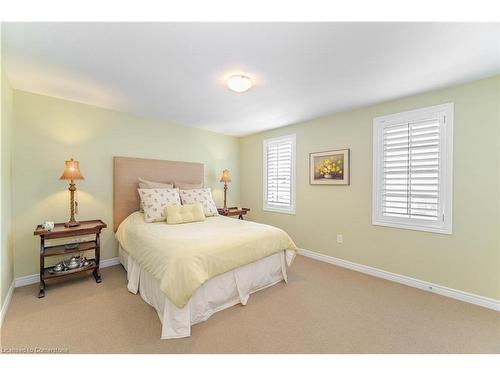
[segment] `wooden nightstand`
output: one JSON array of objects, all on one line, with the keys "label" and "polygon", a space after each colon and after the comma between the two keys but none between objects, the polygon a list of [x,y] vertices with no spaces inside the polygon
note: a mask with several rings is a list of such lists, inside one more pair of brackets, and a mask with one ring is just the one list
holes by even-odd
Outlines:
[{"label": "wooden nightstand", "polygon": [[225,210],[222,208],[218,208],[218,211],[220,215],[227,216],[238,216],[238,219],[243,220],[243,215],[246,215],[250,210],[251,209],[247,208],[229,207]]},{"label": "wooden nightstand", "polygon": [[[100,231],[108,226],[101,220],[90,220],[88,221],[81,221],[79,226],[73,227],[65,227],[63,223],[57,223],[52,231],[45,231],[42,226],[38,225],[34,232],[34,235],[40,236],[40,278],[39,293],[38,297],[41,298],[45,296],[45,280],[58,278],[86,271],[93,271],[93,275],[97,283],[102,282],[99,268],[100,256]],[[88,260],[89,265],[58,272],[53,272],[53,267],[45,267],[45,257],[76,253],[90,250],[95,250],[95,258]],[[91,235],[95,235],[95,240],[80,242],[70,242],[52,246],[45,246],[45,240],[87,235]]]}]

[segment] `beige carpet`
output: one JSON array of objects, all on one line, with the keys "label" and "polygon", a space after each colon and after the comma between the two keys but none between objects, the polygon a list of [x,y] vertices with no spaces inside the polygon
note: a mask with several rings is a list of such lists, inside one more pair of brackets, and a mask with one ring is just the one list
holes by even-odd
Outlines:
[{"label": "beige carpet", "polygon": [[65,348],[71,353],[500,353],[500,313],[302,257],[298,257],[289,273],[289,285],[282,283],[252,295],[247,306],[236,306],[216,314],[207,321],[194,326],[190,339],[160,340],[160,321],[155,311],[138,296],[127,292],[125,271],[119,266],[102,269],[103,282],[97,285],[91,277],[76,279],[69,282],[49,285],[44,299],[36,299],[37,285],[32,285],[16,289],[2,329],[1,344],[4,350],[11,348]]}]

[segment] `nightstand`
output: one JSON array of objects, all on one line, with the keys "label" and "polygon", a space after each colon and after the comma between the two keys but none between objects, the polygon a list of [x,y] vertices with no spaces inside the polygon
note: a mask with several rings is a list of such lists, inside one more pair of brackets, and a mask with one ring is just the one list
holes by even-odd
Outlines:
[{"label": "nightstand", "polygon": [[[99,268],[100,256],[100,231],[108,226],[101,220],[90,220],[88,221],[81,221],[79,226],[71,227],[65,227],[64,223],[57,223],[52,231],[47,231],[39,224],[34,232],[34,235],[40,236],[40,281],[38,298],[43,298],[45,295],[45,281],[79,273],[87,271],[92,271],[95,280],[98,284],[102,281]],[[45,267],[45,257],[66,255],[90,250],[95,250],[95,258],[89,259],[87,265],[61,271],[55,272],[54,267]],[[95,239],[82,242],[68,242],[56,245],[46,246],[45,241],[54,239],[67,238],[85,235],[95,235]]]},{"label": "nightstand", "polygon": [[218,212],[219,214],[225,216],[238,216],[238,219],[243,220],[243,216],[247,214],[250,210],[249,208],[230,207],[226,209],[220,208],[219,207]]}]

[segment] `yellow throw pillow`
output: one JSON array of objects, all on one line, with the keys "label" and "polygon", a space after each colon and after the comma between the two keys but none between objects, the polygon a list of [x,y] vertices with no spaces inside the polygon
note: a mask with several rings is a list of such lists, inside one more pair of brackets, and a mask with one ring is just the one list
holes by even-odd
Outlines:
[{"label": "yellow throw pillow", "polygon": [[201,203],[191,204],[172,206],[165,207],[166,219],[167,224],[177,224],[193,222],[201,221],[205,220],[205,217],[202,204]]}]

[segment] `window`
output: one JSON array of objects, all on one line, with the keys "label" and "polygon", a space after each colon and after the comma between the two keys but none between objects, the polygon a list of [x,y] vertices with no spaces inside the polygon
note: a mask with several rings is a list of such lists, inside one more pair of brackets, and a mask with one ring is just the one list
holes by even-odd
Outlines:
[{"label": "window", "polygon": [[375,118],[373,125],[373,164],[373,224],[393,227],[452,234],[452,189],[453,103]]},{"label": "window", "polygon": [[277,138],[264,140],[263,148],[264,174],[264,210],[294,214],[295,212],[295,150],[296,138],[294,134]]}]

